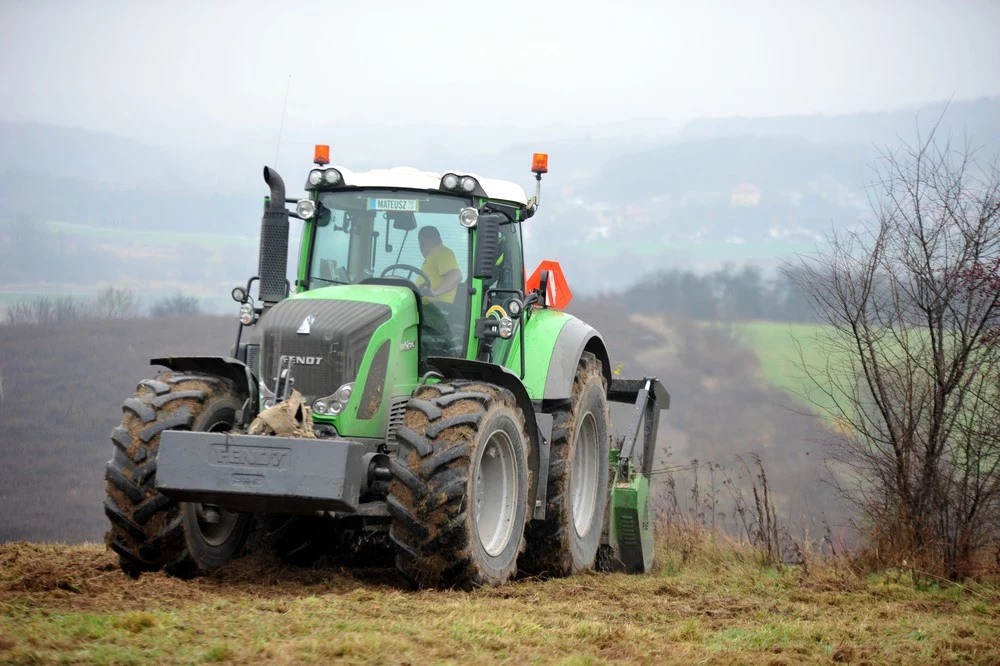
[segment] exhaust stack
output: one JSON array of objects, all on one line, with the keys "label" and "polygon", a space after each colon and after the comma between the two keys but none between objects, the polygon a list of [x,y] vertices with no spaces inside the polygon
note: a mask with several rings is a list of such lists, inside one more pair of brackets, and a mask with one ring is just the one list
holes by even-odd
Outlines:
[{"label": "exhaust stack", "polygon": [[258,275],[259,279],[258,299],[264,303],[275,303],[286,297],[286,280],[289,227],[288,214],[285,207],[285,186],[281,177],[276,171],[265,166],[263,170],[264,180],[270,188],[270,197],[261,222]]}]

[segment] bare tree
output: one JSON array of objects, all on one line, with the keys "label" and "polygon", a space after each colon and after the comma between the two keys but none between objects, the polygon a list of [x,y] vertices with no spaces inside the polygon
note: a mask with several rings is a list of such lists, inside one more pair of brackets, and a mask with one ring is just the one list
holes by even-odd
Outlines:
[{"label": "bare tree", "polygon": [[831,234],[828,251],[785,272],[796,280],[827,329],[822,338],[827,352],[825,368],[805,367],[841,429],[832,447],[835,482],[871,521],[878,551],[936,569],[955,579],[971,574],[983,546],[997,535],[1000,518],[1000,343],[1000,294],[997,277],[1000,254],[1000,174],[996,160],[982,165],[967,142],[956,149],[951,140],[937,141],[935,126],[927,137],[899,149],[882,151],[870,200],[874,217],[858,229]]},{"label": "bare tree", "polygon": [[84,318],[85,313],[81,305],[72,295],[58,295],[56,296],[40,296],[33,299],[22,299],[7,308],[5,314],[6,323],[11,325],[22,324],[48,324],[57,322],[74,321]]},{"label": "bare tree", "polygon": [[184,296],[181,291],[160,300],[151,307],[150,314],[153,317],[163,317],[174,316],[178,317],[199,315],[201,311],[197,298],[192,296]]},{"label": "bare tree", "polygon": [[124,287],[118,288],[109,286],[103,289],[96,295],[93,306],[93,314],[96,319],[122,319],[138,317],[139,312],[139,298],[130,290]]}]

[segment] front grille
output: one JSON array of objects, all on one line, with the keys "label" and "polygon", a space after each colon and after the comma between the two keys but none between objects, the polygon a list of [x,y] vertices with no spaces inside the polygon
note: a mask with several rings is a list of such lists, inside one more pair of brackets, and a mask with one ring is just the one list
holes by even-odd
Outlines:
[{"label": "front grille", "polygon": [[[391,311],[387,305],[360,302],[310,299],[294,299],[279,302],[259,321],[263,331],[260,361],[260,377],[273,389],[282,355],[294,358],[293,370],[294,386],[309,403],[319,397],[331,394],[340,386],[355,379],[372,336],[377,328],[390,319]],[[309,318],[308,333],[297,333]]]},{"label": "front grille", "polygon": [[394,398],[391,406],[386,440],[388,445],[395,447],[397,443],[396,434],[399,427],[402,424],[409,398],[407,395],[399,398]]}]

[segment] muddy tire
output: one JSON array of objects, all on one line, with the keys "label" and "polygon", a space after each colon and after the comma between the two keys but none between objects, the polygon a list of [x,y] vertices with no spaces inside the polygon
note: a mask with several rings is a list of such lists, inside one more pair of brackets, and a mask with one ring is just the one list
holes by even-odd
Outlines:
[{"label": "muddy tire", "polygon": [[391,462],[393,476],[387,503],[392,519],[389,536],[396,552],[396,567],[414,586],[467,588],[502,585],[516,574],[518,557],[524,547],[523,534],[527,518],[528,450],[530,443],[524,430],[524,418],[510,392],[492,384],[456,380],[420,388],[410,401],[397,434],[398,454]]},{"label": "muddy tire", "polygon": [[155,490],[157,451],[163,430],[221,431],[230,429],[244,400],[228,380],[199,373],[165,372],[139,383],[136,393],[123,403],[123,420],[112,432],[113,455],[106,467],[106,496],[103,507],[111,525],[104,538],[108,547],[119,555],[120,568],[132,577],[138,577],[141,573],[163,569],[174,576],[188,577],[207,573],[242,553],[252,520],[249,516],[189,503],[178,503]]},{"label": "muddy tire", "polygon": [[564,576],[594,569],[609,502],[609,414],[606,383],[599,360],[592,353],[584,352],[579,362],[570,399],[562,402],[549,411],[554,416],[550,450],[545,520],[531,522],[526,533],[527,548],[521,568],[528,573],[540,576]]}]

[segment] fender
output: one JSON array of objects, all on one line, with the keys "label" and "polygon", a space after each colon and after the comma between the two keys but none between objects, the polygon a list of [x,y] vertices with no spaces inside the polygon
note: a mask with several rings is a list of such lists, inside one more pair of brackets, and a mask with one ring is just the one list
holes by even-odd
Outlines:
[{"label": "fender", "polygon": [[610,388],[612,379],[609,354],[603,339],[599,332],[588,324],[571,316],[560,330],[551,355],[545,382],[544,393],[544,400],[570,398],[579,360],[584,352],[592,352],[601,363],[603,374]]},{"label": "fender", "polygon": [[536,506],[535,498],[539,479],[539,458],[543,444],[539,429],[534,407],[524,386],[519,377],[505,367],[491,363],[467,359],[439,357],[427,357],[427,363],[438,369],[447,378],[477,380],[498,385],[510,391],[513,395],[517,405],[524,415],[526,433],[532,443],[529,454],[528,467],[531,474],[528,491],[529,509]]},{"label": "fender", "polygon": [[243,420],[248,422],[252,416],[256,414],[259,401],[257,380],[248,366],[241,361],[230,357],[204,356],[173,356],[150,359],[150,365],[158,365],[177,372],[201,372],[229,379],[234,382],[238,391],[249,398],[249,406],[252,413],[243,415]]}]

